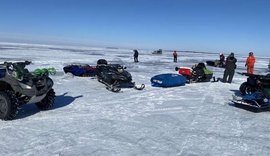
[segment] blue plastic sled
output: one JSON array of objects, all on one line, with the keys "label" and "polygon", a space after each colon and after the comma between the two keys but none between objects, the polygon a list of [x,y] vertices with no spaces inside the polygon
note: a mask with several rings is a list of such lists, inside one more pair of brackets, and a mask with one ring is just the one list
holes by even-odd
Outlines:
[{"label": "blue plastic sled", "polygon": [[80,64],[76,65],[69,65],[64,67],[63,69],[65,73],[71,73],[76,76],[91,77],[96,75],[96,68],[88,65],[88,64]]},{"label": "blue plastic sled", "polygon": [[185,85],[186,81],[187,81],[185,77],[181,75],[177,74],[173,74],[169,73],[167,74],[163,74],[157,75],[151,78],[151,85],[154,87],[172,87]]}]

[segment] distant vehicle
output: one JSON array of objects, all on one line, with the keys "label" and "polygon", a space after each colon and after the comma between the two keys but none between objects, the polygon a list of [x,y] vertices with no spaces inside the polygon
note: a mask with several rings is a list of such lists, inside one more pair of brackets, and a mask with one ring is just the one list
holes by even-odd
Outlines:
[{"label": "distant vehicle", "polygon": [[155,51],[151,53],[153,54],[162,54],[162,49],[158,49],[160,50],[155,50]]}]

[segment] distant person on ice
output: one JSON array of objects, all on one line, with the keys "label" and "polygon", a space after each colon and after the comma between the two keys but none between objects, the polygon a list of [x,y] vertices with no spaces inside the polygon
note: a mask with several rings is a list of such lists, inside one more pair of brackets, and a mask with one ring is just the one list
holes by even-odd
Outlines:
[{"label": "distant person on ice", "polygon": [[[223,77],[223,82],[226,83],[226,82],[231,83],[235,72],[237,59],[234,57],[234,53],[232,53],[227,57],[225,65],[225,69]],[[229,76],[229,80],[228,78]]]},{"label": "distant person on ice", "polygon": [[254,65],[256,60],[253,54],[253,52],[250,52],[248,58],[247,56],[245,67],[247,67],[247,73],[249,74],[253,74],[254,69]]},{"label": "distant person on ice", "polygon": [[132,50],[134,51],[134,62],[139,62],[138,59],[139,53],[137,49]]},{"label": "distant person on ice", "polygon": [[177,62],[177,52],[175,50],[173,53],[174,62]]}]

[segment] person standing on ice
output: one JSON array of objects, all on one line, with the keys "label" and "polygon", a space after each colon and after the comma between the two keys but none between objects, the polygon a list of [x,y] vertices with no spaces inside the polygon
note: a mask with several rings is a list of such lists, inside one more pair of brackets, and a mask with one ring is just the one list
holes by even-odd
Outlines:
[{"label": "person standing on ice", "polygon": [[[227,58],[225,64],[225,69],[223,77],[223,82],[227,83],[225,82],[231,83],[235,72],[237,59],[234,57],[234,53],[231,53]],[[229,76],[229,80],[228,78]]]},{"label": "person standing on ice", "polygon": [[253,74],[254,69],[254,65],[256,60],[253,54],[253,52],[250,52],[248,58],[247,56],[245,67],[247,67],[247,73],[249,74]]},{"label": "person standing on ice", "polygon": [[174,62],[177,62],[177,52],[175,50],[173,53]]},{"label": "person standing on ice", "polygon": [[137,49],[132,50],[134,51],[134,56],[133,54],[134,58],[134,62],[136,62],[134,63],[139,62],[138,59],[139,53]]}]

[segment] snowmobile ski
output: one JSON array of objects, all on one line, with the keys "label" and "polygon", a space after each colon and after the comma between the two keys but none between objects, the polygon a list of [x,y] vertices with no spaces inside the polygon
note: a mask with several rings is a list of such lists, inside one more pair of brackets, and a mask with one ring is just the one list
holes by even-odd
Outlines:
[{"label": "snowmobile ski", "polygon": [[121,88],[116,85],[105,83],[107,82],[100,80],[102,79],[98,79],[99,82],[103,83],[106,87],[107,90],[114,92],[120,92],[121,90]]},{"label": "snowmobile ski", "polygon": [[141,86],[136,86],[135,84],[133,88],[137,90],[142,90],[146,87],[145,86],[144,84],[141,84]]},{"label": "snowmobile ski", "polygon": [[122,89],[112,85],[107,85],[109,86],[106,86],[106,89],[113,92],[120,92],[121,90]]}]

